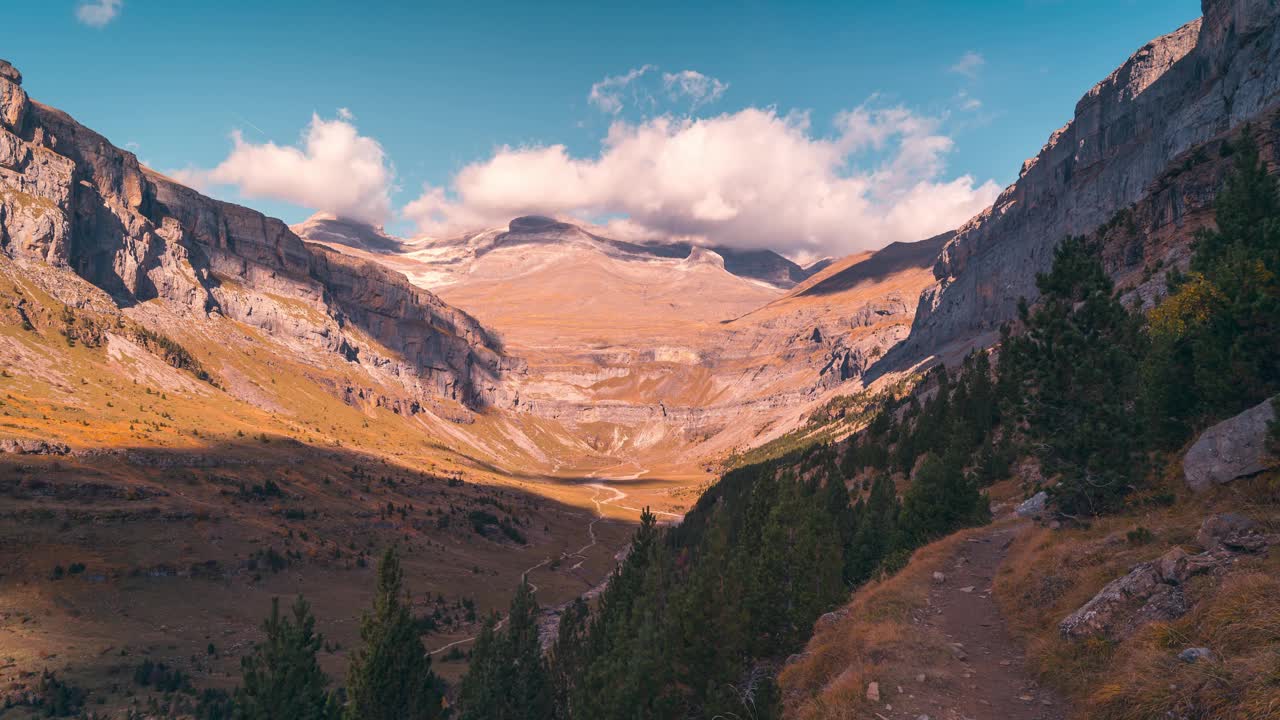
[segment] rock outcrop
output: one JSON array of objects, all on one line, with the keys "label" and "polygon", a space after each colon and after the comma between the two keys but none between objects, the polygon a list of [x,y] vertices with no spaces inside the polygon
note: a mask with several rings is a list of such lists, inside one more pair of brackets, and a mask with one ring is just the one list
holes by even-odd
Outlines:
[{"label": "rock outcrop", "polygon": [[1190,557],[1181,548],[1174,548],[1159,559],[1138,565],[1125,575],[1109,583],[1087,603],[1059,623],[1059,630],[1064,637],[1075,640],[1090,638],[1120,639],[1126,637],[1142,626],[1152,622],[1175,620],[1189,611],[1190,605],[1180,585],[1193,575],[1208,571],[1229,560],[1229,555],[1222,556],[1206,553]]},{"label": "rock outcrop", "polygon": [[1185,455],[1183,463],[1184,477],[1187,485],[1194,491],[1201,492],[1219,484],[1224,484],[1236,479],[1253,475],[1280,464],[1280,460],[1268,448],[1270,425],[1275,419],[1274,398],[1265,401],[1204,431]]},{"label": "rock outcrop", "polygon": [[1197,541],[1204,551],[1192,555],[1179,547],[1172,548],[1159,558],[1135,566],[1125,575],[1110,582],[1086,604],[1060,622],[1059,631],[1067,639],[1104,638],[1114,640],[1126,637],[1147,623],[1177,619],[1190,611],[1191,605],[1182,587],[1193,576],[1211,572],[1222,572],[1234,562],[1238,553],[1255,553],[1265,550],[1275,539],[1263,534],[1256,523],[1241,515],[1226,513],[1205,518],[1197,534]]},{"label": "rock outcrop", "polygon": [[501,373],[520,364],[504,356],[498,343],[471,317],[382,267],[305,243],[282,222],[240,206],[214,200],[141,166],[134,155],[122,150],[62,112],[29,100],[16,70],[4,62],[0,66],[0,250],[19,261],[35,261],[72,271],[108,293],[121,308],[161,298],[177,314],[225,316],[308,346],[319,347],[380,372],[417,395],[449,398],[473,407],[493,402],[501,392]]},{"label": "rock outcrop", "polygon": [[962,226],[942,251],[934,270],[937,283],[923,293],[904,352],[913,356],[926,355],[954,341],[968,341],[990,333],[1015,316],[1018,300],[1036,297],[1035,273],[1049,269],[1053,249],[1065,236],[1089,233],[1152,191],[1151,184],[1177,156],[1259,116],[1280,103],[1280,6],[1270,0],[1203,0],[1204,17],[1147,44],[1079,101],[1073,119],[1053,134],[1039,154],[1024,164],[1018,180],[1003,192],[994,205]]},{"label": "rock outcrop", "polygon": [[1044,491],[1040,491],[1030,498],[1018,505],[1014,512],[1020,517],[1029,518],[1034,518],[1042,516],[1046,511],[1048,499],[1048,494]]}]

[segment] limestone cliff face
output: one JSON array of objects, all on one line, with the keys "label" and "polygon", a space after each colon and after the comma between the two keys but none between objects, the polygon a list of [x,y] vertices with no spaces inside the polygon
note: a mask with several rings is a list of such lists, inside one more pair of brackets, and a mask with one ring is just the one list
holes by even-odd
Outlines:
[{"label": "limestone cliff face", "polygon": [[[295,341],[326,349],[387,374],[412,393],[449,398],[474,407],[499,400],[501,374],[519,363],[504,356],[496,341],[471,317],[378,265],[344,256],[302,241],[282,222],[240,206],[214,200],[141,166],[133,154],[119,149],[66,114],[28,99],[20,75],[9,63],[0,61],[0,249],[12,257],[68,269],[106,291],[122,308],[159,298],[178,313],[222,315]],[[314,312],[292,312],[298,306]]]},{"label": "limestone cliff face", "polygon": [[1053,249],[1065,236],[1092,232],[1118,212],[1153,193],[1152,184],[1177,156],[1263,114],[1280,103],[1280,5],[1270,0],[1203,0],[1204,17],[1148,44],[1078,101],[1074,118],[1052,136],[1038,155],[1024,164],[1019,179],[1002,193],[993,206],[963,225],[943,250],[934,269],[936,284],[922,293],[906,350],[913,355],[929,354],[954,341],[967,341],[992,331],[1015,315],[1019,297],[1035,298],[1035,273],[1049,269]]}]

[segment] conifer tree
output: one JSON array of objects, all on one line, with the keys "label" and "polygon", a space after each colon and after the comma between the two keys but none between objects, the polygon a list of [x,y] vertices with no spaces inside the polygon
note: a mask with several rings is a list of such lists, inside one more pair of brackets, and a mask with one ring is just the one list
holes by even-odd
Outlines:
[{"label": "conifer tree", "polygon": [[586,651],[585,643],[590,613],[588,604],[579,596],[566,607],[560,619],[556,641],[548,657],[548,668],[557,720],[568,720],[574,716],[572,701],[576,690],[580,685]]},{"label": "conifer tree", "polygon": [[508,649],[497,629],[497,617],[491,614],[485,621],[473,647],[467,674],[463,679],[460,690],[460,720],[479,720],[483,718],[496,717],[495,712],[504,702],[502,687],[503,680],[502,673],[507,661],[505,655]]},{"label": "conifer tree", "polygon": [[404,585],[398,551],[394,546],[387,549],[379,563],[376,593],[372,610],[365,613],[360,630],[363,646],[353,654],[348,674],[348,702],[346,713],[347,720],[433,720],[443,715],[441,690],[420,637],[418,623],[411,614],[409,597]]},{"label": "conifer tree", "polygon": [[463,682],[460,693],[461,720],[543,720],[554,717],[552,682],[542,655],[538,623],[539,610],[532,588],[526,578],[522,578],[512,601],[505,628],[500,632],[492,622],[486,625],[473,650],[471,669]]},{"label": "conifer tree", "polygon": [[1098,260],[1094,245],[1082,238],[1068,238],[1056,250],[1051,272],[1036,277],[1042,300],[1033,312],[1023,305],[1021,310],[1027,329],[1024,335],[1007,337],[1000,371],[1017,375],[1017,381],[1008,381],[1016,419],[1021,421],[1047,475],[1061,478],[1051,490],[1059,510],[1072,515],[1093,515],[1114,510],[1141,478],[1143,444],[1134,409],[1138,379],[1137,359],[1144,351],[1139,322],[1113,297],[1113,286]]},{"label": "conifer tree", "polygon": [[264,640],[254,646],[252,653],[242,660],[243,683],[235,692],[236,717],[242,720],[273,720],[277,718],[295,718],[299,720],[330,720],[338,717],[338,707],[327,689],[328,679],[318,665],[316,654],[323,644],[323,637],[314,632],[315,620],[308,603],[299,595],[292,607],[292,619],[280,615],[279,598],[273,598],[270,616],[263,623]]}]

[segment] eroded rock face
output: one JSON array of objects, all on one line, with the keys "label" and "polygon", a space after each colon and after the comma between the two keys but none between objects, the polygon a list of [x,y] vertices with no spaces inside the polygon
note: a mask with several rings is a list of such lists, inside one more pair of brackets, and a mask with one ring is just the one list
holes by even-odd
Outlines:
[{"label": "eroded rock face", "polygon": [[1203,432],[1186,454],[1183,465],[1185,481],[1190,488],[1198,492],[1206,490],[1217,484],[1224,484],[1236,479],[1257,474],[1280,463],[1268,447],[1270,423],[1275,420],[1274,399],[1269,399],[1248,410],[1213,426]]},{"label": "eroded rock face", "polygon": [[178,313],[217,314],[266,330],[276,336],[322,348],[382,373],[415,395],[446,397],[473,407],[496,401],[502,393],[501,374],[519,366],[473,318],[379,266],[304,243],[284,223],[243,207],[214,200],[141,166],[134,155],[120,149],[60,111],[29,101],[15,68],[0,61],[0,250],[12,257],[67,268],[107,292],[122,307],[161,298]]},{"label": "eroded rock face", "polygon": [[943,251],[933,271],[938,283],[922,293],[906,352],[924,355],[950,342],[984,335],[1015,316],[1018,299],[1036,297],[1035,273],[1049,269],[1053,249],[1065,236],[1089,233],[1150,192],[1150,185],[1175,157],[1276,107],[1280,96],[1280,5],[1269,0],[1204,0],[1204,17],[1147,44],[1079,101],[1074,118],[1051,136],[1041,153],[1024,164],[1019,179],[1002,193],[993,206],[963,225]]}]

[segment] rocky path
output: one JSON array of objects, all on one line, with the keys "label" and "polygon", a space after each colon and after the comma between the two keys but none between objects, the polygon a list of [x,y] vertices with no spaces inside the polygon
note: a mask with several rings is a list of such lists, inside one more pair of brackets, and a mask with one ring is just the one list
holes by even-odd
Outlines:
[{"label": "rocky path", "polygon": [[942,634],[950,645],[955,666],[953,683],[934,683],[926,678],[906,693],[879,691],[893,707],[876,713],[883,719],[978,720],[1063,720],[1068,716],[1064,704],[1054,692],[1039,685],[1026,663],[1022,645],[1010,635],[992,594],[992,583],[1013,539],[1014,528],[1004,527],[970,540],[958,551],[941,578],[934,575],[925,626]]}]

